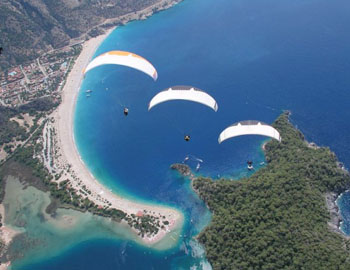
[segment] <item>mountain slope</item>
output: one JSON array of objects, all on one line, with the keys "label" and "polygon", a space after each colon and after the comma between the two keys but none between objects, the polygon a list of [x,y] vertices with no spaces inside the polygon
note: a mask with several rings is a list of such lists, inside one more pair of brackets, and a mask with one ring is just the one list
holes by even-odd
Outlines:
[{"label": "mountain slope", "polygon": [[107,19],[116,18],[131,12],[135,12],[162,1],[160,0],[54,0],[2,0],[0,3],[0,46],[4,48],[3,53],[0,57],[0,69],[4,69],[34,59],[44,52],[54,48],[62,47],[69,44],[70,39],[78,37],[102,23]]}]

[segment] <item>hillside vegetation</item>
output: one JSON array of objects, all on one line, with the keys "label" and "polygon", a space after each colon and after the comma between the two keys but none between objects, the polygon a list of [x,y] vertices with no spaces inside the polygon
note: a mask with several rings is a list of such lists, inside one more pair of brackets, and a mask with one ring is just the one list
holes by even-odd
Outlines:
[{"label": "hillside vegetation", "polygon": [[[59,104],[50,98],[46,97],[46,98],[37,99],[27,104],[25,104],[17,108],[12,108],[0,106],[0,147],[5,144],[10,142],[14,140],[24,141],[28,137],[31,132],[37,128],[36,121],[41,117],[42,113],[48,112],[53,108]],[[35,123],[28,133],[25,128],[20,126],[17,122],[10,119],[13,117],[22,117],[21,115],[25,114],[26,113],[36,118]]]},{"label": "hillside vegetation", "polygon": [[303,135],[289,123],[288,114],[284,113],[275,121],[274,126],[280,131],[282,138],[282,144],[272,140],[266,146],[266,157],[268,161],[268,165],[248,178],[237,180],[221,180],[215,181],[203,178],[197,179],[193,182],[193,186],[200,196],[207,204],[213,213],[212,223],[199,235],[199,240],[205,246],[207,257],[215,270],[240,269],[248,270],[273,269],[285,270],[304,269],[328,270],[335,269],[350,269],[349,244],[341,235],[330,231],[327,223],[330,219],[330,214],[326,206],[324,194],[329,191],[342,192],[349,186],[350,180],[349,175],[338,167],[336,156],[327,148],[310,147],[305,141]]},{"label": "hillside vegetation", "polygon": [[92,36],[96,35],[104,29],[101,28],[93,29],[102,23],[107,19],[116,18],[131,12],[135,12],[161,1],[159,0],[53,0],[0,0],[0,47],[3,47],[3,53],[0,58],[0,70],[35,59],[41,54],[53,48],[61,47],[69,44],[70,39],[78,37],[83,34],[91,31]]}]

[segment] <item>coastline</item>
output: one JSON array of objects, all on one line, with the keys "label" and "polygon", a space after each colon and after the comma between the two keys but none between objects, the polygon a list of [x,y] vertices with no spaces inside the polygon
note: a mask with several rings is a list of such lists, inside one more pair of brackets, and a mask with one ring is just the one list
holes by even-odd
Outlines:
[{"label": "coastline", "polygon": [[[75,106],[83,77],[82,71],[86,66],[100,44],[114,29],[113,27],[104,34],[86,41],[83,45],[82,51],[76,60],[72,69],[67,77],[66,82],[62,90],[62,102],[52,114],[54,125],[56,132],[57,149],[59,150],[59,157],[56,162],[62,168],[66,169],[67,172],[62,174],[58,182],[62,180],[69,179],[72,187],[79,192],[83,187],[91,192],[84,195],[101,208],[114,208],[122,211],[129,215],[133,215],[138,216],[142,213],[149,213],[157,217],[164,217],[170,222],[162,228],[155,235],[147,235],[140,238],[144,244],[152,245],[163,239],[171,230],[182,225],[183,219],[183,214],[174,209],[158,206],[139,203],[126,199],[115,194],[108,189],[95,179],[84,163],[77,149],[74,139],[74,134],[73,130]],[[143,10],[134,16],[136,17],[146,11]],[[138,230],[131,228],[136,232]],[[168,1],[163,2],[168,3]]]},{"label": "coastline", "polygon": [[[346,189],[341,192],[328,192],[324,194],[325,201],[327,210],[328,210],[330,217],[330,218],[327,224],[330,231],[336,233],[346,240],[350,240],[350,236],[346,235],[341,228],[341,224],[343,220],[337,201],[341,197],[343,193],[347,191],[347,189]],[[307,141],[304,137],[304,141],[307,146],[308,147],[314,150],[317,150],[321,148],[321,147],[316,144],[317,143]],[[349,174],[349,171],[345,168],[341,162],[337,161],[337,167],[342,170],[344,174]],[[264,143],[262,147],[263,150],[266,151],[265,147],[267,143]],[[291,117],[292,113],[291,111],[287,111],[289,116]],[[301,132],[298,128],[297,131]]]},{"label": "coastline", "polygon": [[[346,190],[343,190],[345,191],[339,193],[333,192],[328,192],[324,194],[325,201],[326,205],[326,207],[330,215],[330,219],[328,223],[329,230],[338,234],[345,239],[348,240],[350,239],[350,236],[348,236],[343,232],[341,228],[341,224],[343,221],[337,201],[342,195]],[[317,150],[321,148],[316,143],[307,141],[304,137],[304,141],[307,146],[308,147],[312,149]],[[344,167],[342,163],[338,162],[337,161],[337,165],[344,173],[349,174],[349,172]],[[264,152],[266,152],[266,146],[268,142],[269,141],[267,141],[263,143],[261,147]],[[292,115],[292,112],[287,110],[288,111],[286,111],[289,117]],[[300,133],[299,129],[297,129]]]},{"label": "coastline", "polygon": [[[0,228],[0,237],[6,248],[2,251],[5,252],[7,248],[10,244],[15,236],[21,233],[21,232],[14,229],[6,225],[5,224],[5,208],[3,204],[0,204],[0,210],[2,226]],[[6,270],[11,265],[11,261],[7,261],[6,263],[1,263],[0,266],[0,270]]]},{"label": "coastline", "polygon": [[158,12],[172,7],[184,0],[160,0],[160,1],[135,13],[136,12],[131,12],[120,17],[111,19],[107,19],[103,24],[114,23],[119,22],[123,25],[134,20],[144,20],[156,13]]},{"label": "coastline", "polygon": [[0,236],[6,246],[8,246],[15,236],[22,233],[6,225],[5,224],[5,208],[3,204],[0,204],[0,213],[2,217],[2,221],[1,219],[2,225],[0,229]]},{"label": "coastline", "polygon": [[325,194],[326,205],[328,210],[330,214],[330,220],[328,223],[329,228],[331,231],[336,233],[340,235],[347,240],[349,240],[350,236],[346,235],[341,228],[341,224],[343,221],[337,201],[342,195],[343,193],[338,194],[334,192],[330,192]]}]

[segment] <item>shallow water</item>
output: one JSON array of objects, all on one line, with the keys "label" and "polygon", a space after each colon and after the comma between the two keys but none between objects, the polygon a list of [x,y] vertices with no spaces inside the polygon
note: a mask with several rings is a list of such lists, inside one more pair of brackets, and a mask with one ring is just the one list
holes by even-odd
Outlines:
[{"label": "shallow water", "polygon": [[25,259],[20,262],[15,263],[14,268],[25,269],[33,269],[31,264],[26,264],[35,260],[42,260],[55,255],[63,250],[69,249],[78,242],[85,242],[94,239],[98,241],[102,238],[115,243],[120,243],[124,240],[129,239],[137,239],[136,234],[130,230],[128,226],[122,225],[105,218],[94,216],[90,214],[66,209],[58,209],[55,217],[51,217],[45,213],[45,209],[49,205],[50,201],[48,194],[31,187],[26,188],[15,178],[10,177],[6,186],[6,194],[3,202],[6,210],[5,223],[22,233],[21,238],[17,245],[11,247],[11,254],[25,254]]},{"label": "shallow water", "polygon": [[[104,269],[199,269],[208,267],[201,249],[191,239],[210,221],[210,215],[203,204],[189,187],[189,182],[168,169],[173,162],[180,162],[189,154],[203,160],[199,174],[217,177],[225,176],[235,178],[247,175],[246,160],[253,160],[256,167],[265,159],[260,148],[265,139],[257,137],[242,137],[219,144],[216,139],[223,128],[237,121],[255,119],[270,123],[285,109],[292,110],[292,121],[306,135],[307,139],[321,145],[328,145],[349,168],[350,162],[350,109],[350,75],[350,31],[348,31],[350,2],[345,0],[298,0],[292,1],[262,0],[216,0],[188,0],[145,21],[133,22],[114,31],[99,48],[96,55],[109,50],[125,50],[134,52],[145,57],[158,69],[159,78],[156,83],[140,72],[123,67],[105,66],[89,72],[84,80],[78,100],[75,117],[75,138],[82,157],[94,175],[102,182],[118,193],[133,199],[173,206],[183,211],[186,218],[183,233],[183,241],[172,249],[160,252],[141,247],[130,241],[104,239],[84,241],[72,240],[71,248],[50,259],[31,265],[32,269],[50,269],[54,265],[61,269],[95,269],[96,265],[103,265]],[[204,106],[182,102],[163,103],[147,113],[147,103],[157,92],[170,86],[180,84],[189,84],[205,90],[217,99],[219,110],[216,114]],[[191,140],[188,144],[182,139],[185,133],[191,133]],[[126,119],[122,112],[124,106],[129,107],[130,113]],[[93,90],[89,99],[85,95],[85,89]],[[191,166],[196,167],[196,161],[192,161]]]}]

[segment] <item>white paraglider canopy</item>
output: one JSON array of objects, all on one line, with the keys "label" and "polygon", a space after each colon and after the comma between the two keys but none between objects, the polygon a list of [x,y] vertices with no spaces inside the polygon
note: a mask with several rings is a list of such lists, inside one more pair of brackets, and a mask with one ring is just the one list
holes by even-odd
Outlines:
[{"label": "white paraglider canopy", "polygon": [[84,70],[84,74],[90,70],[96,67],[103,65],[110,64],[121,65],[136,69],[143,72],[151,77],[155,80],[157,80],[158,76],[157,72],[153,65],[148,61],[142,57],[133,53],[124,51],[110,51],[99,56],[92,60]]},{"label": "white paraglider canopy", "polygon": [[224,130],[221,133],[218,139],[219,144],[220,143],[230,138],[246,135],[260,135],[270,137],[277,140],[281,143],[281,138],[279,133],[276,129],[269,125],[260,121],[250,120],[246,120],[248,121],[244,121],[238,122],[228,127]]},{"label": "white paraglider canopy", "polygon": [[200,103],[207,106],[211,108],[216,112],[218,109],[217,103],[214,98],[205,92],[197,88],[190,86],[174,86],[160,92],[152,98],[149,104],[148,110],[151,110],[155,106],[161,103],[173,100],[183,100],[195,102]]}]

